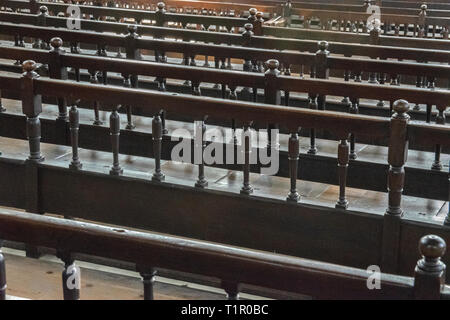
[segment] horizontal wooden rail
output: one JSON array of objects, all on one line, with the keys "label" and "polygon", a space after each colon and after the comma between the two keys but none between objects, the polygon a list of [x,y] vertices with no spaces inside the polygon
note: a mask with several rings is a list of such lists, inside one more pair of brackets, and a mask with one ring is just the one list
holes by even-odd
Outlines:
[{"label": "horizontal wooden rail", "polygon": [[424,261],[430,261],[434,258],[432,249],[440,253],[433,265],[439,270],[443,268],[439,258],[445,253],[445,243],[441,238],[430,236],[422,238],[420,249],[425,256],[419,263],[415,279],[387,274],[381,274],[381,290],[369,290],[367,286],[368,272],[363,270],[264,252],[245,249],[166,235],[140,232],[57,218],[3,210],[0,214],[0,236],[4,239],[23,242],[33,245],[54,248],[59,252],[61,257],[67,257],[73,253],[81,253],[132,262],[143,268],[158,267],[219,278],[226,289],[231,283],[236,290],[240,283],[305,294],[313,297],[335,299],[355,298],[360,299],[440,299],[442,295],[448,295],[448,286],[431,285],[442,280],[444,272],[432,275],[429,265],[423,265]]}]

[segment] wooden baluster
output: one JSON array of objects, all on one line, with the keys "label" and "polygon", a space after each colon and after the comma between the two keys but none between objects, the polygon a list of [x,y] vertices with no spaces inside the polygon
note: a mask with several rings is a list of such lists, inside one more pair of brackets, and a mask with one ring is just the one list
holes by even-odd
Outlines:
[{"label": "wooden baluster", "polygon": [[297,185],[298,169],[299,155],[300,151],[299,140],[297,132],[294,133],[291,133],[291,137],[289,139],[288,153],[289,153],[288,159],[289,161],[290,186],[290,191],[287,197],[287,201],[292,202],[300,202],[300,196],[297,190]]},{"label": "wooden baluster", "polygon": [[[61,56],[65,54],[65,50],[61,49],[63,42],[61,38],[56,37],[51,39],[50,44],[51,42],[52,50],[50,51],[49,72],[50,78],[54,79],[67,80],[68,76],[66,67],[61,65]],[[62,122],[62,125],[64,132],[67,119],[67,103],[65,98],[57,98],[58,110],[59,114],[58,115],[57,122]]]},{"label": "wooden baluster", "polygon": [[339,190],[339,198],[335,206],[336,208],[343,209],[348,209],[348,201],[346,198],[346,187],[347,175],[349,159],[349,146],[347,142],[348,136],[348,132],[342,136],[338,148],[338,168]]},{"label": "wooden baluster", "polygon": [[443,225],[450,226],[450,160],[449,162],[449,167],[448,186],[449,184],[448,193],[449,193],[447,201],[449,205],[448,212],[446,218]]},{"label": "wooden baluster", "polygon": [[154,268],[145,267],[137,266],[137,270],[140,274],[141,275],[144,289],[144,300],[154,300],[154,285],[157,272]]},{"label": "wooden baluster", "polygon": [[[266,62],[268,69],[265,73],[265,86],[264,90],[265,102],[267,104],[281,105],[281,95],[278,84],[278,78],[280,74],[279,67],[279,61],[272,59]],[[278,125],[269,122],[268,127],[268,144],[267,148],[270,149],[274,148],[278,148],[278,146],[272,146],[272,129],[276,129]]]},{"label": "wooden baluster", "polygon": [[[290,96],[290,92],[288,91],[284,91],[284,101],[285,106],[289,106]],[[287,76],[291,76],[291,71],[290,66],[291,65],[287,64],[284,71],[284,75]]]},{"label": "wooden baluster", "polygon": [[[96,125],[101,125],[104,123],[100,120],[99,107],[99,103],[98,101],[94,101],[93,110],[94,108],[94,120],[93,124]],[[93,84],[97,84],[99,83],[98,78],[98,72],[94,70],[88,70],[88,71],[90,75],[90,83]]]},{"label": "wooden baluster", "polygon": [[[315,57],[315,77],[319,79],[328,79],[329,77],[328,56],[331,54],[328,50],[329,46],[328,42],[324,41],[320,41],[318,44],[318,50]],[[326,96],[321,94],[317,98],[317,105],[319,110],[326,110]]]},{"label": "wooden baluster", "polygon": [[441,297],[441,290],[445,283],[445,276],[446,266],[441,260],[446,251],[446,243],[441,237],[434,235],[429,235],[422,237],[419,243],[419,251],[422,257],[418,262],[414,272],[414,298],[418,300],[439,300]]},{"label": "wooden baluster", "polygon": [[[432,104],[427,104],[426,107],[426,122],[429,123],[431,122],[432,110]],[[433,90],[435,89],[435,78],[433,77],[427,77],[427,88]]]},{"label": "wooden baluster", "polygon": [[403,212],[401,205],[402,195],[405,175],[404,166],[407,160],[408,150],[408,139],[407,128],[410,117],[407,113],[409,110],[409,103],[404,100],[398,100],[393,103],[394,114],[391,119],[389,144],[388,149],[388,160],[389,164],[388,179],[388,207],[384,216],[383,229],[381,268],[388,273],[396,273],[398,270],[398,262],[400,247],[398,239],[401,231],[401,219]]},{"label": "wooden baluster", "polygon": [[3,241],[1,239],[0,241],[0,300],[6,300],[6,291],[7,287],[6,274],[6,265],[4,256],[1,249],[3,245]]},{"label": "wooden baluster", "polygon": [[[132,107],[128,105],[126,106],[125,106],[127,117],[127,122],[126,129],[128,130],[132,130],[136,127],[135,126],[132,121]],[[128,88],[132,87],[131,86],[130,75],[128,74],[122,74],[123,80],[123,87]]]},{"label": "wooden baluster", "polygon": [[[417,76],[416,81],[416,87],[419,88],[423,87],[424,81],[424,77],[420,76]],[[417,110],[416,111],[420,110],[420,108],[419,104],[416,103],[414,107],[413,106],[413,110]]]},{"label": "wooden baluster", "polygon": [[[345,82],[349,82],[350,80],[350,72],[349,70],[345,70],[344,73],[344,80]],[[350,105],[350,101],[349,97],[344,97],[342,101],[340,102],[345,105]]]},{"label": "wooden baluster", "polygon": [[156,181],[160,182],[164,181],[165,177],[166,176],[162,173],[161,166],[162,139],[163,134],[162,129],[162,121],[159,114],[154,116],[152,123],[153,148],[154,157],[155,161],[155,171],[152,176],[152,181]]},{"label": "wooden baluster", "polygon": [[232,281],[222,280],[221,283],[221,287],[223,288],[227,295],[227,300],[233,301],[238,300],[239,300],[240,285],[238,282]]},{"label": "wooden baluster", "polygon": [[[443,167],[441,161],[441,153],[442,149],[441,145],[436,145],[435,148],[435,159],[434,161],[431,169],[434,170],[440,171]],[[437,106],[438,112],[438,114],[436,118],[436,124],[443,125],[447,124],[446,123],[446,118],[445,114],[446,106],[444,105],[439,105]]]},{"label": "wooden baluster", "polygon": [[110,175],[122,175],[123,170],[120,166],[119,161],[119,152],[120,130],[120,117],[117,111],[118,107],[114,107],[110,115],[110,132],[112,148],[113,158],[113,164],[110,171]]},{"label": "wooden baluster", "polygon": [[250,129],[251,122],[246,122],[244,125],[244,129],[242,133],[241,143],[244,148],[243,152],[244,152],[243,176],[243,185],[241,189],[240,193],[245,195],[249,195],[253,193],[253,188],[250,183],[250,158],[252,150],[251,143],[251,137],[249,127]]},{"label": "wooden baluster", "polygon": [[[350,159],[354,160],[358,157],[357,156],[355,149],[355,145],[356,143],[355,139],[355,135],[352,133],[350,133]],[[359,99],[357,98],[350,98],[351,102],[349,110],[349,113],[354,114],[358,114],[359,112]]]},{"label": "wooden baluster", "polygon": [[[310,147],[307,153],[311,155],[315,155],[317,153],[316,138],[316,132],[315,128],[311,128],[310,131]],[[315,94],[310,94],[308,99],[309,101],[309,109],[316,110],[318,109],[317,99],[317,95]]]},{"label": "wooden baluster", "polygon": [[44,160],[44,158],[41,154],[40,148],[41,132],[41,123],[38,115],[42,112],[42,99],[41,95],[34,95],[34,80],[40,77],[35,71],[37,66],[35,62],[31,60],[28,60],[23,63],[23,69],[24,73],[21,78],[22,84],[21,90],[22,96],[22,106],[23,112],[27,117],[27,136],[29,144],[30,153],[28,159],[29,161],[40,162]]},{"label": "wooden baluster", "polygon": [[[254,34],[253,31],[253,25],[250,23],[248,23],[244,25],[245,31],[242,33],[243,41],[242,45],[245,47],[251,47],[251,40]],[[251,89],[247,87],[243,87],[241,91],[241,99],[245,101],[252,101],[252,96],[250,90]],[[244,59],[243,70],[245,72],[252,72],[252,66],[251,57]]]},{"label": "wooden baluster", "polygon": [[197,141],[197,139],[195,139],[195,143],[196,143],[194,150],[201,150],[201,154],[199,154],[200,158],[201,159],[196,159],[195,158],[195,163],[198,160],[198,168],[199,170],[198,175],[198,179],[195,184],[195,187],[201,188],[205,188],[209,185],[205,177],[204,164],[204,156],[203,158],[204,151],[206,147],[206,139],[205,134],[206,130],[205,119],[202,121],[196,122],[196,132],[201,132],[201,141]]},{"label": "wooden baluster", "polygon": [[79,112],[77,108],[78,100],[72,106],[69,112],[70,131],[71,135],[72,155],[72,160],[69,166],[70,169],[78,170],[82,168],[82,165],[79,159],[78,151],[79,137]]},{"label": "wooden baluster", "polygon": [[80,300],[80,292],[81,282],[80,277],[81,277],[80,273],[80,269],[75,265],[73,256],[70,253],[57,251],[57,255],[64,263],[64,269],[62,273],[63,296],[64,300]]}]

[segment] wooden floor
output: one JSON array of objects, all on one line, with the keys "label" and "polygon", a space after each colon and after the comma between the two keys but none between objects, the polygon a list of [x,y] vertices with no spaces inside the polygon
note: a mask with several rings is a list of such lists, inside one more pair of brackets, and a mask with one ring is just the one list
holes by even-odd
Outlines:
[{"label": "wooden floor", "polygon": [[[8,284],[7,293],[10,299],[55,300],[62,299],[61,273],[63,269],[62,263],[52,256],[45,256],[37,260],[24,257],[24,252],[11,249],[4,249]],[[81,271],[81,300],[143,300],[143,292],[141,280],[138,273],[84,262],[76,261]],[[216,288],[194,284],[188,282],[169,279],[157,276],[154,289],[156,300],[222,300],[226,298],[225,293],[221,290]],[[253,295],[243,294],[240,298],[247,299],[262,299]]]}]

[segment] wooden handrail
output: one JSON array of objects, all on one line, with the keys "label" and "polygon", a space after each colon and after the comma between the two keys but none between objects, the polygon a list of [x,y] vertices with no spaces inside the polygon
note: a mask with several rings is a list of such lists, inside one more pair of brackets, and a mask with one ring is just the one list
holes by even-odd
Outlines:
[{"label": "wooden handrail", "polygon": [[[380,290],[369,290],[367,286],[368,271],[264,252],[160,234],[146,233],[76,221],[6,210],[0,213],[0,234],[3,239],[23,242],[33,245],[55,248],[63,259],[73,253],[82,253],[132,262],[140,266],[163,268],[215,277],[221,280],[224,287],[231,282],[237,289],[240,283],[293,292],[297,292],[319,298],[340,299],[352,298],[363,299],[401,299],[430,298],[438,299],[443,295],[448,294],[448,286],[424,286],[425,282],[431,284],[434,279],[442,279],[443,272],[431,277],[431,271],[422,266],[421,259],[415,278],[382,274],[380,279],[382,284]],[[439,259],[445,251],[445,242],[439,238],[429,236],[422,239],[420,249],[425,259],[431,259],[430,247],[439,251]],[[73,266],[73,258],[66,266],[65,270],[70,270],[69,266]]]}]

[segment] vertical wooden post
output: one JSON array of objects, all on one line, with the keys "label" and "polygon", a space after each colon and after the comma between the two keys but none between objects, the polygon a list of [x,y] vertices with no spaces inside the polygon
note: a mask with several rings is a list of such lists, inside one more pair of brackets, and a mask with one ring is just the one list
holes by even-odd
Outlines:
[{"label": "vertical wooden post", "polygon": [[156,181],[161,182],[165,180],[165,176],[162,172],[161,167],[161,162],[162,140],[162,121],[159,114],[154,116],[152,123],[153,148],[154,155],[155,161],[155,171],[152,177],[152,181]]},{"label": "vertical wooden post", "polygon": [[80,278],[79,269],[75,264],[72,254],[65,252],[57,252],[57,257],[64,262],[64,269],[62,273],[62,277],[63,295],[64,300],[80,300],[80,288],[81,282]]},{"label": "vertical wooden post", "polygon": [[446,266],[441,260],[445,253],[446,249],[446,242],[441,238],[434,235],[429,235],[422,237],[419,243],[419,251],[423,258],[418,261],[414,274],[414,298],[418,300],[439,300],[442,287],[445,285],[445,280]]},{"label": "vertical wooden post", "polygon": [[137,266],[137,270],[140,274],[141,275],[144,289],[144,300],[154,300],[154,284],[157,272],[154,268],[145,267]]},{"label": "vertical wooden post", "polygon": [[[431,169],[434,170],[440,171],[443,167],[441,161],[441,153],[442,149],[441,145],[436,145],[435,148],[435,159],[434,161]],[[436,118],[436,124],[443,125],[447,124],[446,123],[446,118],[445,114],[446,106],[444,105],[438,105],[437,104],[438,114]]]},{"label": "vertical wooden post", "polygon": [[[357,154],[355,149],[356,143],[355,135],[352,132],[350,135],[350,159],[354,160],[357,158]],[[354,114],[358,114],[359,112],[359,99],[357,98],[353,98],[354,97],[350,98],[350,100],[351,102],[349,106],[349,113]]]},{"label": "vertical wooden post", "polygon": [[203,154],[206,147],[206,141],[205,137],[206,127],[205,122],[206,121],[202,120],[200,126],[197,126],[196,130],[202,131],[201,132],[201,141],[197,141],[197,139],[195,139],[195,143],[201,142],[199,143],[202,145],[195,145],[195,148],[201,148],[201,160],[200,158],[201,163],[197,165],[199,170],[198,176],[198,179],[195,184],[195,187],[201,188],[205,188],[209,185],[205,177],[204,164],[204,158]]},{"label": "vertical wooden post", "polygon": [[240,285],[239,283],[234,281],[222,280],[221,283],[221,287],[223,288],[227,295],[227,300],[233,301],[238,300],[239,300]]},{"label": "vertical wooden post", "polygon": [[[280,74],[279,67],[279,63],[276,59],[271,59],[266,62],[268,69],[265,73],[265,87],[264,89],[265,103],[270,104],[281,105],[281,93],[279,89],[278,82],[278,78]],[[277,146],[272,146],[272,129],[276,129],[276,125],[269,123],[268,126],[268,149],[277,148]]]},{"label": "vertical wooden post", "polygon": [[78,151],[79,137],[79,112],[77,108],[77,101],[72,106],[69,112],[70,131],[71,135],[72,155],[72,160],[69,166],[70,169],[78,170],[82,168],[82,165],[79,159]]},{"label": "vertical wooden post", "polygon": [[[307,150],[307,154],[314,155],[317,153],[316,138],[316,129],[311,127],[310,132],[310,147],[308,151]],[[309,109],[316,110],[318,109],[317,99],[317,95],[313,93],[311,94],[310,92],[308,99],[308,105]]]},{"label": "vertical wooden post", "polygon": [[[49,53],[50,57],[49,62],[49,74],[50,78],[54,79],[67,80],[68,78],[67,68],[62,65],[61,60],[61,56],[65,54],[65,52],[62,48],[63,42],[61,38],[56,37],[51,39],[50,43],[52,48]],[[65,98],[61,97],[57,97],[58,112],[58,116],[56,120],[56,133],[57,143],[65,145],[69,142],[69,138],[67,135],[67,122],[68,118],[67,111],[67,102]]]},{"label": "vertical wooden post", "polygon": [[346,198],[346,187],[347,175],[349,159],[349,146],[347,142],[348,136],[348,132],[340,137],[340,143],[338,147],[338,166],[339,192],[339,198],[335,206],[336,208],[343,209],[348,209],[348,201]]},{"label": "vertical wooden post", "polygon": [[[37,26],[45,27],[47,25],[46,20],[48,16],[48,8],[45,6],[40,6],[39,8],[39,12],[36,17],[36,22]],[[49,49],[48,44],[38,38],[36,38],[33,43],[32,47],[36,49]]]},{"label": "vertical wooden post", "polygon": [[404,176],[405,178],[404,165],[407,161],[408,149],[408,141],[407,128],[410,117],[407,113],[409,110],[409,103],[404,100],[394,101],[393,108],[395,112],[391,119],[390,138],[389,142],[388,155],[389,168],[388,177],[388,207],[384,216],[382,250],[382,269],[388,273],[396,273],[398,265],[399,248],[401,219],[403,212],[401,208],[401,199],[404,186]]},{"label": "vertical wooden post", "polygon": [[[321,79],[329,79],[329,69],[327,60],[330,53],[328,50],[329,46],[328,41],[320,41],[318,44],[318,49],[320,49],[316,52],[315,61],[315,74],[316,78]],[[325,110],[326,100],[326,95],[318,95],[318,110]]]},{"label": "vertical wooden post", "polygon": [[292,202],[300,202],[300,196],[297,190],[297,186],[296,186],[298,174],[298,164],[300,148],[299,144],[298,133],[294,131],[289,139],[288,152],[289,167],[290,177],[290,191],[287,197],[287,201]]},{"label": "vertical wooden post", "polygon": [[110,175],[115,175],[117,176],[122,174],[124,170],[120,167],[119,160],[119,152],[120,130],[120,117],[115,106],[110,115],[110,132],[112,148],[113,158],[113,164],[110,171]]},{"label": "vertical wooden post", "polygon": [[6,270],[5,259],[2,253],[1,249],[3,245],[3,241],[1,239],[0,242],[0,300],[6,300],[6,290],[7,286],[6,277]]},{"label": "vertical wooden post", "polygon": [[243,185],[241,189],[240,193],[245,195],[249,195],[253,193],[253,188],[250,182],[250,158],[252,150],[250,138],[251,138],[249,129],[252,122],[246,122],[244,125],[244,129],[242,133],[242,137],[241,142],[244,148],[244,153],[243,176]]},{"label": "vertical wooden post", "polygon": [[36,95],[34,92],[34,80],[40,77],[35,71],[37,66],[35,62],[31,60],[28,60],[23,63],[23,68],[24,72],[22,76],[22,84],[21,88],[22,92],[22,109],[27,118],[27,135],[29,142],[30,153],[28,160],[35,162],[40,162],[44,160],[44,158],[41,154],[40,148],[41,130],[41,124],[39,119],[39,115],[42,111],[42,99],[41,95]]},{"label": "vertical wooden post", "polygon": [[[251,47],[252,44],[251,41],[254,34],[253,31],[253,26],[250,22],[244,25],[244,27],[245,31],[242,33],[243,41],[242,45],[245,47]],[[240,93],[241,93],[241,100],[248,101],[253,101],[253,97],[250,88],[246,87],[243,87]],[[243,71],[246,72],[252,72],[252,65],[251,58],[250,56],[245,59],[244,58]]]},{"label": "vertical wooden post", "polygon": [[426,26],[427,9],[427,5],[426,4],[422,4],[420,10],[421,8],[421,10],[418,17],[419,21],[418,23],[420,27],[419,36],[420,37],[427,37],[428,35],[428,26]]}]

